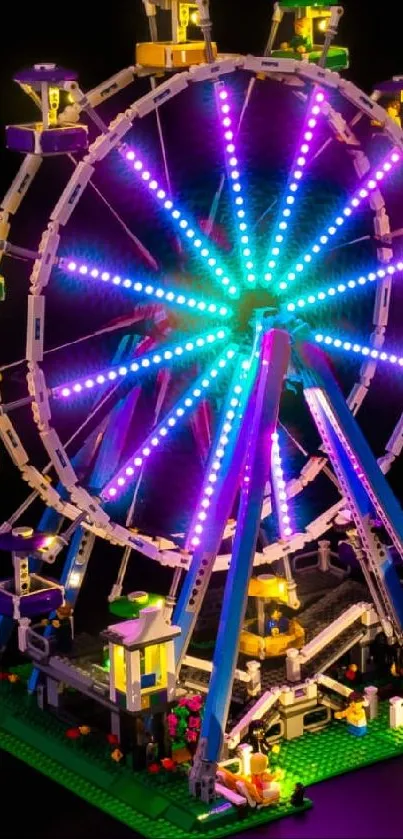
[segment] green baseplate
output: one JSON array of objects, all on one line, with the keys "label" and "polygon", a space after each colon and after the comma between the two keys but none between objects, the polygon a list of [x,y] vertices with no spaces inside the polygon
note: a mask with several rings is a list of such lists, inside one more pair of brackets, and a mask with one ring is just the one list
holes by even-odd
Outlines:
[{"label": "green baseplate", "polygon": [[75,741],[65,738],[66,726],[54,716],[38,709],[35,698],[27,696],[23,681],[12,684],[3,680],[0,684],[0,747],[97,807],[150,839],[184,839],[188,837],[219,837],[239,832],[311,807],[309,799],[299,810],[290,805],[289,799],[296,782],[300,781],[307,787],[326,779],[403,753],[403,727],[392,730],[388,728],[388,702],[381,702],[378,718],[369,723],[367,735],[360,739],[349,734],[344,722],[335,722],[320,732],[307,734],[293,741],[282,743],[276,764],[286,772],[281,784],[281,799],[279,805],[258,810],[228,808],[220,811],[223,798],[208,806],[188,796],[187,778],[179,774],[163,772],[155,775],[144,772],[135,773],[127,766],[113,763],[105,739],[94,733]]}]

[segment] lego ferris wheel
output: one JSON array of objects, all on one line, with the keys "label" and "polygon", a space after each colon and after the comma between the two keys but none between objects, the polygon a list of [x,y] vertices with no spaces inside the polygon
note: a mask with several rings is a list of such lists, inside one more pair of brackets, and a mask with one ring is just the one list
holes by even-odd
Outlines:
[{"label": "lego ferris wheel", "polygon": [[[264,57],[221,55],[212,41],[208,2],[179,3],[163,0],[145,5],[152,41],[137,45],[136,64],[84,94],[73,73],[51,64],[38,64],[14,77],[41,114],[39,122],[7,127],[7,147],[26,156],[2,205],[1,233],[5,270],[30,266],[26,358],[3,366],[0,431],[5,447],[33,492],[2,528],[11,529],[37,497],[47,505],[38,529],[56,532],[65,518],[72,523],[46,554],[50,562],[71,537],[62,583],[70,604],[76,602],[96,535],[125,549],[113,597],[121,593],[126,566],[133,550],[174,570],[169,602],[172,611],[182,572],[186,573],[172,621],[182,629],[177,645],[178,663],[184,655],[212,572],[229,568],[223,625],[234,641],[227,668],[233,669],[252,564],[284,563],[290,606],[298,603],[288,557],[329,530],[340,512],[354,525],[363,555],[362,567],[386,632],[401,641],[401,623],[382,576],[382,548],[370,525],[379,519],[399,554],[403,554],[403,533],[399,509],[384,477],[403,445],[403,416],[398,421],[377,464],[354,419],[362,405],[378,368],[398,377],[403,359],[386,337],[394,280],[403,269],[392,250],[397,180],[403,155],[403,137],[396,108],[380,105],[381,91],[370,98],[339,74],[348,64],[348,50],[334,45],[342,8],[331,3],[277,2]],[[332,489],[331,507],[299,526],[298,497],[325,475]],[[35,176],[37,244],[11,242],[10,222],[21,237],[17,212]],[[284,388],[287,414],[302,413],[303,396],[318,437],[310,453],[299,442],[280,405]],[[351,392],[344,398],[328,360],[330,351],[337,362],[345,355],[359,368]],[[172,526],[158,522],[160,506],[175,507],[173,493],[184,503]],[[257,547],[260,527],[273,513],[273,538]],[[173,40],[159,41],[159,24],[170,12]],[[146,497],[152,508],[153,527],[145,525]],[[26,366],[28,395],[16,373]],[[213,678],[232,681],[224,666]],[[37,451],[38,439],[48,458],[46,466]],[[403,83],[394,82],[393,99],[399,98]],[[33,420],[37,442],[25,430]]]}]

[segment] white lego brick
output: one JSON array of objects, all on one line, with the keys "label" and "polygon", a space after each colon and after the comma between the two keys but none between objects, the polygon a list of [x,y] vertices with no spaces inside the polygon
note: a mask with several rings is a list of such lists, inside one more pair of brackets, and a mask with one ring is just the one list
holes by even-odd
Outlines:
[{"label": "white lego brick", "polygon": [[340,86],[340,77],[338,73],[324,69],[315,64],[309,63],[310,62],[296,61],[296,69],[297,75],[327,87],[336,88]]},{"label": "white lego brick", "polygon": [[363,364],[360,370],[360,380],[363,385],[368,389],[370,385],[376,371],[377,363],[375,359],[369,359]]},{"label": "white lego brick", "polygon": [[300,479],[304,487],[305,486],[314,480],[316,476],[320,473],[326,461],[326,458],[320,457],[312,458],[301,468]]},{"label": "white lego brick", "polygon": [[123,546],[127,545],[128,530],[121,525],[111,522],[109,525],[110,540],[115,542]]},{"label": "white lego brick", "polygon": [[43,295],[35,296],[29,295],[28,300],[27,333],[26,348],[26,357],[28,361],[41,361],[43,357],[44,323],[45,307],[45,298]]},{"label": "white lego brick", "polygon": [[374,226],[375,234],[379,237],[387,237],[390,233],[390,222],[389,217],[385,209],[378,214],[374,219]]},{"label": "white lego brick", "polygon": [[399,125],[393,120],[388,117],[385,124],[384,128],[385,132],[395,146],[401,151],[403,151],[403,132]]},{"label": "white lego brick", "polygon": [[345,79],[341,79],[339,84],[340,90],[346,98],[362,112],[366,113],[370,118],[384,124],[386,115],[384,109],[382,108],[368,96],[365,94],[351,82]]},{"label": "white lego brick", "polygon": [[392,277],[388,275],[388,277],[383,280],[383,282],[377,285],[374,312],[374,323],[380,328],[384,329],[388,325],[389,310],[391,298],[392,286]]},{"label": "white lego brick", "polygon": [[382,456],[382,457],[378,459],[378,465],[383,474],[387,473],[391,467],[395,459],[395,454],[394,456],[391,452],[390,454]]},{"label": "white lego brick", "polygon": [[369,200],[369,204],[372,210],[376,212],[381,212],[385,206],[385,201],[380,190],[377,189],[370,193]]},{"label": "white lego brick", "polygon": [[36,418],[42,428],[48,425],[51,415],[48,394],[45,377],[43,372],[35,362],[29,362],[28,367],[27,380],[29,393],[34,397],[34,401],[32,405],[33,412],[36,409],[38,416]]},{"label": "white lego brick", "polygon": [[140,119],[154,110],[186,88],[188,85],[189,72],[184,72],[173,76],[161,84],[154,90],[142,97],[133,104],[133,108],[137,112]]},{"label": "white lego brick", "polygon": [[15,214],[42,162],[42,158],[29,153],[25,158],[17,174],[14,179],[1,204],[2,209],[11,214]]},{"label": "white lego brick", "polygon": [[204,64],[191,67],[189,73],[189,82],[201,82],[207,80],[213,79],[222,75],[231,73],[235,71],[239,65],[239,61],[234,58],[215,61],[213,64]]},{"label": "white lego brick", "polygon": [[50,217],[52,221],[55,221],[64,226],[69,219],[84,190],[94,171],[94,167],[83,160],[77,167],[54,209]]},{"label": "white lego brick", "polygon": [[17,434],[14,430],[13,426],[9,418],[6,414],[0,414],[0,435],[6,448],[14,463],[20,468],[28,463],[28,456]]},{"label": "white lego brick", "polygon": [[348,407],[349,407],[353,415],[355,416],[362,404],[366,396],[368,389],[360,382],[354,385],[350,394],[347,400]]},{"label": "white lego brick", "polygon": [[81,107],[84,108],[89,105],[94,108],[101,104],[112,96],[132,83],[135,78],[135,68],[132,66],[120,71],[104,82],[82,96],[78,100]]},{"label": "white lego brick", "polygon": [[77,477],[58,435],[53,428],[39,434],[50,457],[54,467],[62,483],[69,491],[74,488],[77,482]]},{"label": "white lego brick", "polygon": [[399,456],[403,448],[403,414],[402,414],[386,446],[386,451],[392,453],[395,457]]},{"label": "white lego brick", "polygon": [[303,481],[298,478],[295,478],[290,480],[287,484],[287,497],[292,498],[296,496],[303,490],[304,486]]},{"label": "white lego brick", "polygon": [[257,57],[249,55],[244,59],[243,68],[257,74],[262,73],[271,73],[288,75],[296,73],[297,67],[300,63],[294,59],[267,57]]},{"label": "white lego brick", "polygon": [[306,531],[311,541],[316,541],[325,531],[329,529],[335,516],[337,513],[343,502],[338,502],[337,504],[330,508],[306,527]]},{"label": "white lego brick", "polygon": [[391,261],[393,257],[393,251],[391,248],[381,247],[377,249],[377,257],[380,262],[385,263],[386,263]]},{"label": "white lego brick", "polygon": [[361,151],[358,151],[353,153],[354,168],[357,174],[360,178],[364,177],[370,170],[370,163],[365,153]]},{"label": "white lego brick", "polygon": [[89,158],[92,164],[105,158],[111,150],[117,146],[128,131],[131,129],[133,120],[124,114],[121,114],[114,122],[110,124],[108,131],[104,134],[100,135],[91,146],[89,150]]},{"label": "white lego brick", "polygon": [[79,486],[76,486],[72,488],[70,493],[72,501],[77,505],[80,510],[88,512],[88,514],[92,522],[98,527],[105,528],[108,524],[111,518],[101,508],[98,501],[89,494],[86,490]]},{"label": "white lego brick", "polygon": [[379,349],[383,346],[385,339],[384,328],[378,326],[375,330],[371,335],[371,346],[375,349]]},{"label": "white lego brick", "polygon": [[39,249],[41,256],[35,261],[30,280],[32,288],[36,293],[41,292],[44,287],[48,284],[51,272],[55,264],[57,251],[59,246],[60,238],[58,231],[58,225],[54,224],[50,224],[41,241]]}]

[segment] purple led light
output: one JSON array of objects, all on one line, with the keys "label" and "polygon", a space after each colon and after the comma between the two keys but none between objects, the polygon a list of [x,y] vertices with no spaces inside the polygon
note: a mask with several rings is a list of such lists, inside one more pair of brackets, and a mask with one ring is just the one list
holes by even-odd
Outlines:
[{"label": "purple led light", "polygon": [[104,282],[110,282],[116,286],[120,286],[137,294],[144,294],[165,303],[190,309],[196,313],[208,314],[221,318],[226,318],[233,313],[228,306],[211,301],[198,299],[193,294],[189,296],[181,291],[160,286],[153,276],[154,285],[146,281],[134,280],[129,278],[121,279],[121,277],[110,272],[96,267],[92,267],[77,261],[69,259],[65,265],[65,259],[60,267],[64,268],[70,273],[93,279],[100,279]]},{"label": "purple led light", "polygon": [[224,147],[227,173],[230,182],[229,186],[238,234],[242,269],[245,285],[251,287],[256,283],[255,266],[251,257],[249,228],[245,216],[245,200],[243,196],[243,187],[238,165],[238,157],[233,132],[228,130],[232,124],[231,114],[231,107],[229,103],[229,93],[223,83],[219,82],[217,86],[218,95],[217,104],[220,122],[223,129]]},{"label": "purple led light", "polygon": [[[219,473],[222,467],[222,461],[225,455],[225,451],[230,441],[229,436],[233,430],[233,421],[235,414],[234,410],[228,409],[225,415],[222,430],[225,434],[219,434],[216,446],[211,457],[212,461],[211,468],[207,469],[200,496],[197,510],[192,522],[185,545],[186,549],[193,547],[197,547],[201,542],[201,537],[203,533],[207,516],[205,509],[211,505],[209,500],[215,491],[215,485],[217,481],[217,473]],[[232,390],[232,394],[231,403],[233,407],[239,409],[243,387],[238,383]],[[244,380],[246,374],[242,371],[241,375]]]},{"label": "purple led light", "polygon": [[[160,188],[157,178],[145,167],[144,161],[140,159],[139,155],[133,148],[124,153],[126,161],[132,165],[133,172],[140,177],[141,182],[148,188],[159,205],[176,224],[178,231],[186,243],[191,245],[208,266],[216,282],[223,286],[229,295],[234,298],[238,295],[237,286],[232,282],[223,267],[219,265],[216,253],[209,252],[212,246],[194,221],[187,217],[179,210],[174,201],[167,197],[166,192]],[[223,124],[228,128],[231,124],[230,117],[223,117]]]},{"label": "purple led light", "polygon": [[277,432],[271,434],[271,478],[275,496],[280,535],[282,539],[287,539],[291,537],[293,533],[286,491],[286,485],[282,465],[282,461],[279,444],[279,436]]},{"label": "purple led light", "polygon": [[[306,166],[308,157],[311,150],[310,143],[314,136],[313,129],[317,128],[318,120],[317,118],[321,110],[321,104],[326,98],[322,91],[314,90],[310,98],[302,136],[302,141],[298,147],[292,164],[283,201],[283,207],[275,228],[274,237],[265,267],[264,282],[270,282],[273,278],[273,272],[277,268],[281,252],[285,239],[290,217],[292,212],[290,208],[295,206],[295,196],[300,186],[304,171],[302,167]],[[307,127],[313,130],[306,131]]]},{"label": "purple led light", "polygon": [[310,263],[315,255],[319,253],[337,233],[341,228],[345,222],[370,194],[377,186],[377,182],[381,180],[385,177],[385,173],[391,172],[402,159],[402,154],[395,149],[388,154],[384,162],[378,165],[360,184],[355,191],[352,197],[328,227],[325,233],[320,235],[316,241],[307,252],[300,257],[292,268],[279,283],[279,291],[285,291],[288,287],[289,283],[295,281],[297,273],[302,273],[305,269],[306,265]]},{"label": "purple led light", "polygon": [[236,354],[237,347],[231,347],[224,351],[216,362],[211,365],[206,373],[202,374],[185,394],[173,407],[166,416],[150,433],[142,444],[130,457],[119,471],[106,485],[102,491],[102,496],[106,501],[115,498],[118,492],[131,481],[135,472],[141,468],[152,452],[156,450],[177,424],[179,418],[188,416],[197,406],[209,387],[217,380],[219,376]]}]

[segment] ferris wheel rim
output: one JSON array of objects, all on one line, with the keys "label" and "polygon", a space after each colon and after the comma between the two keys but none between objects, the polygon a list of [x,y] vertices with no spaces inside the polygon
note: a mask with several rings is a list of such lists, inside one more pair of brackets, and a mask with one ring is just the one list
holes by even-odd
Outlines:
[{"label": "ferris wheel rim", "polygon": [[[280,59],[276,62],[278,66],[277,72],[287,73],[286,74],[287,79],[292,75],[301,79],[301,66],[300,62],[288,59]],[[331,71],[325,70],[326,71],[320,70],[320,84],[332,88],[336,87],[335,78],[336,74]],[[215,63],[216,77],[220,77],[220,75],[225,75],[229,72],[228,61]],[[393,139],[394,145],[399,145],[397,141],[395,126],[392,125],[392,121],[385,115],[385,124],[384,129],[387,134],[386,126],[387,124],[390,131],[390,139]],[[235,70],[249,69],[248,64],[248,59],[238,59],[233,62],[235,66],[232,68]],[[358,88],[357,88],[349,82],[347,83],[343,80],[339,78],[339,82],[337,85],[339,89],[348,84],[350,95],[356,93],[361,94]],[[110,134],[112,124],[114,130],[119,119],[124,119],[128,112],[126,111],[124,115],[120,114],[113,120],[109,127],[109,132]],[[121,541],[123,536],[122,531],[118,531],[113,534],[115,540],[122,544],[126,543]],[[187,74],[188,76],[192,76],[194,81],[198,69],[200,74],[200,68],[197,68],[196,70]],[[296,480],[299,480],[300,475],[297,479],[292,479],[289,483],[289,489],[294,485]],[[81,506],[72,504],[72,508],[76,508],[79,512],[83,512]],[[30,361],[31,365],[33,365],[33,369],[37,368],[40,369],[36,361]],[[31,297],[37,297],[41,295],[33,293],[32,287],[31,285],[30,294]],[[403,136],[401,131],[400,141],[400,147],[403,148]],[[99,136],[93,145],[100,141],[102,142],[103,135]],[[253,59],[255,63],[260,61],[263,62],[268,60],[266,59]],[[295,494],[298,494],[304,487],[303,483]],[[105,539],[105,533],[101,527],[101,532],[97,535],[103,535]],[[273,79],[273,68],[268,76]],[[290,66],[290,61],[295,65],[291,71]],[[37,390],[34,386],[34,397],[37,396]],[[149,98],[151,94],[147,94],[146,97],[142,97],[143,100]],[[95,161],[96,163],[103,159],[104,155]],[[134,114],[131,120],[131,124],[134,121],[136,114]],[[68,183],[71,183],[75,173],[74,172]],[[313,462],[316,458],[312,458],[307,462],[309,463]],[[177,95],[183,88],[182,87],[173,95]],[[48,230],[48,226],[44,231],[45,237]],[[362,107],[363,112],[368,115],[368,112]],[[217,64],[220,65],[218,74],[217,71]],[[172,78],[168,81],[168,85],[172,83]],[[133,547],[133,541],[130,537],[130,543]],[[183,73],[179,75],[183,80]],[[133,103],[132,110],[137,103]],[[252,60],[249,58],[249,67]],[[43,260],[43,252],[40,261]],[[46,243],[44,251],[46,252]],[[55,254],[57,254],[57,250],[56,248]],[[122,526],[118,525],[118,529]],[[111,147],[108,152],[112,150]],[[302,68],[302,69],[306,70],[306,68]],[[112,534],[110,534],[110,535],[112,539]],[[312,81],[312,73],[311,76]],[[66,188],[67,190],[68,184]],[[308,481],[304,484],[308,483]],[[101,511],[103,513],[102,508]],[[351,400],[351,393],[350,398]]]}]

